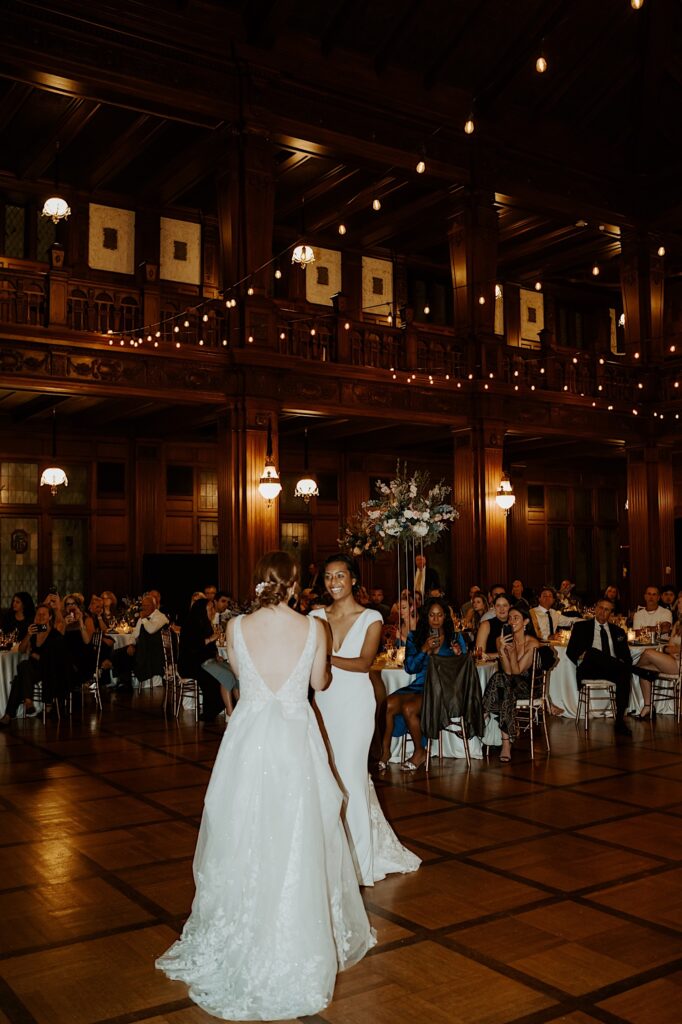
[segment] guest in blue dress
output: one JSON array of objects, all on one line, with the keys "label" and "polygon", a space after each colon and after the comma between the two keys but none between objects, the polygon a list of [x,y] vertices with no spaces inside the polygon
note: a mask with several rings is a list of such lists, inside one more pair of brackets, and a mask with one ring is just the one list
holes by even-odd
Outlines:
[{"label": "guest in blue dress", "polygon": [[420,611],[416,628],[407,636],[404,670],[415,677],[411,682],[388,696],[386,702],[386,721],[383,738],[382,757],[378,767],[383,771],[389,763],[392,736],[409,732],[414,744],[414,754],[401,765],[401,770],[416,771],[425,764],[426,754],[423,748],[420,718],[424,687],[428,670],[429,658],[434,655],[447,656],[457,656],[466,652],[466,645],[461,633],[456,633],[448,605],[440,598],[430,598]]}]

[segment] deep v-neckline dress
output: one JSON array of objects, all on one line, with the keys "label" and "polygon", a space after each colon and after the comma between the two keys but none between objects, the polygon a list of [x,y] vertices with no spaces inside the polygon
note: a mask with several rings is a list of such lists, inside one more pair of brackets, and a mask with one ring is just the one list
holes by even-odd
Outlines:
[{"label": "deep v-neckline dress", "polygon": [[[345,823],[359,881],[369,887],[390,873],[415,871],[422,861],[402,845],[383,815],[368,769],[368,756],[375,725],[375,695],[368,673],[352,672],[332,666],[332,682],[327,689],[315,695],[315,701],[323,720],[333,766],[340,784],[346,795]],[[360,656],[368,628],[374,622],[383,622],[380,612],[366,608],[352,625],[335,655],[342,658],[355,658]],[[309,613],[328,622],[325,609],[317,609]]]},{"label": "deep v-neckline dress", "polygon": [[255,667],[237,618],[233,630],[241,696],[222,740],[208,787],[194,862],[195,898],[180,939],[156,963],[169,977],[188,983],[191,998],[207,1012],[225,1020],[268,1020],[291,1019],[321,1012],[331,1000],[337,972],[357,962],[374,943],[341,818],[342,795],[331,769],[317,721],[308,700],[308,686],[316,647],[314,622],[310,622],[306,643],[291,674],[275,692]]}]

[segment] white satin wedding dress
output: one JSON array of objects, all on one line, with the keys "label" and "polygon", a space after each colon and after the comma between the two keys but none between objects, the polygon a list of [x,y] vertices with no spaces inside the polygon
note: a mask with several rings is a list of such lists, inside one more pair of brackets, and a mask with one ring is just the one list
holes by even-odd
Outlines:
[{"label": "white satin wedding dress", "polygon": [[225,1020],[290,1019],[320,1012],[332,999],[336,973],[359,961],[375,941],[365,912],[341,818],[342,795],[332,773],[317,721],[308,700],[308,688],[315,648],[315,624],[311,620],[306,644],[289,679],[274,692],[254,667],[237,618],[234,635],[241,695],[221,744],[208,787],[194,862],[196,892],[189,918],[178,941],[155,964],[171,978],[188,983],[190,997],[208,1013]]},{"label": "white satin wedding dress", "polygon": [[[315,701],[322,717],[331,750],[333,763],[338,778],[347,795],[345,810],[346,828],[359,880],[362,885],[371,886],[391,873],[406,873],[416,871],[421,863],[420,858],[402,846],[383,814],[368,769],[368,754],[374,731],[376,702],[373,687],[368,673],[346,671],[333,665],[331,683],[326,690],[316,693]],[[368,628],[374,621],[383,622],[380,612],[366,608],[356,619],[335,655],[350,659],[360,657]],[[315,609],[309,614],[327,621],[325,609]]]}]

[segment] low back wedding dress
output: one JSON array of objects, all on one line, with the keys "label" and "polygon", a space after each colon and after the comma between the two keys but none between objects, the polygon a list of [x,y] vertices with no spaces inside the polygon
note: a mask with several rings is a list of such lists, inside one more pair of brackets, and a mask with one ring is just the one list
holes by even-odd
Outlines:
[{"label": "low back wedding dress", "polygon": [[308,688],[315,651],[317,626],[310,619],[306,643],[290,676],[274,691],[256,669],[242,633],[242,616],[235,621],[234,641],[241,696],[224,735],[209,783],[194,862],[196,894],[180,939],[157,961],[157,968],[190,985],[190,997],[208,1013],[226,1020],[288,1019],[320,1012],[332,999],[336,973],[359,961],[375,942],[364,908],[340,815],[342,795],[331,771],[317,721],[308,700]]},{"label": "low back wedding dress", "polygon": [[[360,885],[371,886],[393,872],[406,873],[416,871],[422,861],[402,845],[384,816],[368,771],[368,754],[375,727],[376,700],[369,674],[341,669],[334,665],[332,669],[332,681],[326,690],[316,693],[315,702],[322,717],[337,777],[346,795],[344,814],[347,831]],[[353,659],[360,657],[368,628],[374,621],[383,622],[381,614],[371,609],[365,609],[356,618],[340,646],[333,654],[341,658]],[[310,614],[328,622],[325,609],[315,609]]]}]

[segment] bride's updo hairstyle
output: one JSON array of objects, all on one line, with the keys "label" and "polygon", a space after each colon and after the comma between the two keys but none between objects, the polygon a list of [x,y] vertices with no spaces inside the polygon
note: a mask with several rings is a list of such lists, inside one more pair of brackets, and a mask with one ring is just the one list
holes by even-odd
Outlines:
[{"label": "bride's updo hairstyle", "polygon": [[266,607],[274,607],[287,600],[289,591],[296,581],[298,572],[296,563],[290,555],[286,552],[279,550],[266,553],[258,562],[255,568],[253,576],[253,584],[255,592],[255,599],[252,606],[253,611]]}]

